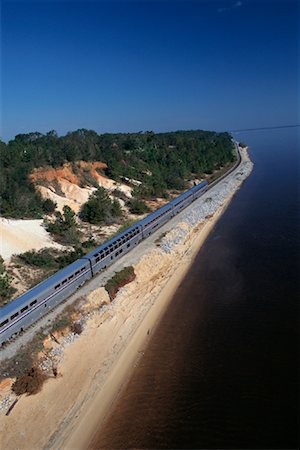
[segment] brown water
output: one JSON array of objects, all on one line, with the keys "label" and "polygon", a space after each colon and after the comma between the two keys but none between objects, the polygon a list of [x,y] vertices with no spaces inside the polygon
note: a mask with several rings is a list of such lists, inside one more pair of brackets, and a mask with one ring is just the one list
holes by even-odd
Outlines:
[{"label": "brown water", "polygon": [[104,427],[97,432],[91,448],[283,448],[298,448],[297,433],[297,350],[296,342],[297,310],[297,295],[296,272],[298,255],[297,240],[297,173],[299,141],[298,130],[279,130],[246,135],[238,138],[249,143],[251,147],[250,153],[256,168],[236,196],[199,253],[193,266],[179,288],[126,388],[120,397]]}]

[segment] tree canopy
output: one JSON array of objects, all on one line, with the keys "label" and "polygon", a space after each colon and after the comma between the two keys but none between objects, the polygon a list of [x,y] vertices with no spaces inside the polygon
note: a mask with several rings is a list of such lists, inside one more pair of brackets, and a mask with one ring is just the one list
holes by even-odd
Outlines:
[{"label": "tree canopy", "polygon": [[101,161],[107,164],[106,174],[116,180],[133,179],[141,183],[135,190],[137,198],[147,198],[165,195],[168,189],[185,189],[188,178],[199,177],[205,173],[209,173],[223,165],[234,160],[233,145],[229,133],[219,133],[208,131],[181,131],[165,133],[144,132],[136,133],[98,134],[93,130],[80,129],[59,137],[54,130],[44,134],[34,132],[26,134],[19,134],[7,144],[0,141],[0,191],[1,199],[0,212],[2,216],[20,218],[34,218],[41,217],[54,207],[48,201],[43,200],[30,180],[29,175],[34,168],[46,166],[58,167],[66,162],[73,163],[78,160],[91,161]]},{"label": "tree canopy", "polygon": [[80,215],[81,219],[88,222],[92,224],[100,224],[104,223],[106,224],[113,223],[117,217],[121,217],[122,213],[119,201],[115,199],[111,200],[103,187],[99,187],[96,192],[92,194],[88,201],[83,205]]}]

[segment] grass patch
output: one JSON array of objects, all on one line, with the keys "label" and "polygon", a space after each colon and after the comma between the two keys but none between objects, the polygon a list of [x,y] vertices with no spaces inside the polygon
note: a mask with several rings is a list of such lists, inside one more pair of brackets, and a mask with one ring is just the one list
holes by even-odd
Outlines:
[{"label": "grass patch", "polygon": [[66,306],[63,310],[56,318],[49,328],[49,333],[53,333],[64,329],[69,328],[71,332],[77,334],[81,334],[82,330],[81,324],[77,323],[72,318],[72,314],[80,310],[78,306],[82,299],[78,299],[73,303]]},{"label": "grass patch", "polygon": [[52,333],[58,331],[65,329],[63,328],[71,327],[72,323],[72,321],[68,313],[62,313],[54,322],[51,328],[50,332]]},{"label": "grass patch", "polygon": [[107,291],[111,300],[113,300],[115,297],[119,289],[123,286],[129,283],[134,280],[136,276],[134,270],[133,266],[129,266],[118,272],[106,283],[105,288]]}]

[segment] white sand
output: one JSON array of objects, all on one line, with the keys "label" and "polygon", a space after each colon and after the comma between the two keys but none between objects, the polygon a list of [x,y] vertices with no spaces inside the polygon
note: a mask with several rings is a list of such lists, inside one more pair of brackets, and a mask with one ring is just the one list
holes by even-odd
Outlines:
[{"label": "white sand", "polygon": [[0,254],[6,261],[14,254],[18,254],[32,249],[38,250],[44,247],[52,247],[61,248],[61,246],[53,241],[42,225],[43,220],[16,220],[0,218]]}]

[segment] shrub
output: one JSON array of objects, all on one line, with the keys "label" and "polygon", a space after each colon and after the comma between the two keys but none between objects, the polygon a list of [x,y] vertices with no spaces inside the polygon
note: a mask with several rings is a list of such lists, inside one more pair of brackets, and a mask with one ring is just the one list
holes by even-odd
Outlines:
[{"label": "shrub", "polygon": [[4,260],[0,254],[0,274],[2,274],[6,271],[4,263]]},{"label": "shrub", "polygon": [[[15,259],[15,261],[22,261],[24,264],[43,269],[46,273],[53,273],[53,271],[61,269],[65,267],[80,258],[85,254],[83,247],[77,245],[73,251],[69,251],[61,252],[55,249],[49,249],[45,248],[38,251],[29,251],[18,255]],[[1,280],[1,274],[0,279]]]},{"label": "shrub", "polygon": [[76,216],[73,210],[69,206],[65,205],[63,209],[63,215],[58,211],[55,213],[56,219],[53,223],[45,219],[44,222],[45,227],[48,232],[55,236],[58,241],[62,242],[66,245],[77,245],[79,242],[79,238],[80,234],[76,222]]},{"label": "shrub", "polygon": [[118,198],[124,201],[125,203],[128,199],[128,196],[122,191],[118,189],[116,189],[113,191],[113,195]]},{"label": "shrub", "polygon": [[79,232],[77,228],[75,227],[71,227],[66,230],[65,230],[63,235],[61,238],[61,242],[65,245],[77,245],[80,243]]},{"label": "shrub", "polygon": [[75,249],[73,251],[69,252],[65,252],[60,256],[57,257],[56,260],[59,267],[59,269],[63,268],[72,263],[83,256],[84,254],[84,252],[82,248],[80,247],[75,247]]},{"label": "shrub", "polygon": [[52,214],[55,210],[57,206],[57,204],[50,199],[46,199],[43,203],[43,208],[44,212],[48,214]]},{"label": "shrub", "polygon": [[113,223],[115,218],[118,218],[122,216],[122,212],[119,201],[117,199],[111,200],[108,195],[104,188],[99,187],[97,191],[92,194],[89,199],[82,207],[80,215],[81,219],[92,224],[109,224]]},{"label": "shrub", "polygon": [[122,210],[120,204],[120,203],[117,199],[113,199],[111,207],[111,213],[112,217],[114,217],[118,218],[122,216]]},{"label": "shrub", "polygon": [[131,213],[134,214],[143,214],[150,211],[149,207],[146,205],[144,201],[137,199],[133,198],[127,202],[127,206],[128,206]]},{"label": "shrub", "polygon": [[118,272],[106,283],[105,288],[107,291],[109,295],[112,301],[115,297],[119,289],[123,286],[129,283],[134,280],[136,276],[134,270],[133,266],[129,266]]},{"label": "shrub", "polygon": [[16,381],[13,383],[12,388],[13,392],[17,395],[21,395],[27,393],[25,394],[32,395],[38,393],[41,389],[44,383],[47,378],[46,374],[42,372],[39,368],[33,367],[28,370],[26,374],[21,375],[17,377]]},{"label": "shrub", "polygon": [[88,236],[90,237],[86,240],[82,242],[82,245],[83,249],[89,250],[94,249],[97,245],[97,243],[95,239],[91,236]]},{"label": "shrub", "polygon": [[95,179],[91,174],[89,171],[91,169],[85,168],[87,169],[83,168],[83,169],[80,175],[81,175],[82,180],[81,185],[81,187],[84,187],[88,185],[98,188],[99,186],[99,185]]},{"label": "shrub", "polygon": [[47,268],[53,268],[57,267],[57,262],[56,264],[55,258],[53,254],[49,249],[45,248],[38,251],[32,250],[34,251],[29,251],[25,252],[22,254],[18,255],[18,258],[26,264],[33,266]]},{"label": "shrub", "polygon": [[71,325],[71,332],[73,332],[75,334],[80,335],[82,333],[83,329],[81,323],[77,322],[76,322]]},{"label": "shrub", "polygon": [[12,279],[10,275],[6,272],[0,275],[0,301],[8,299],[11,296],[15,290],[11,287],[11,281]]}]

